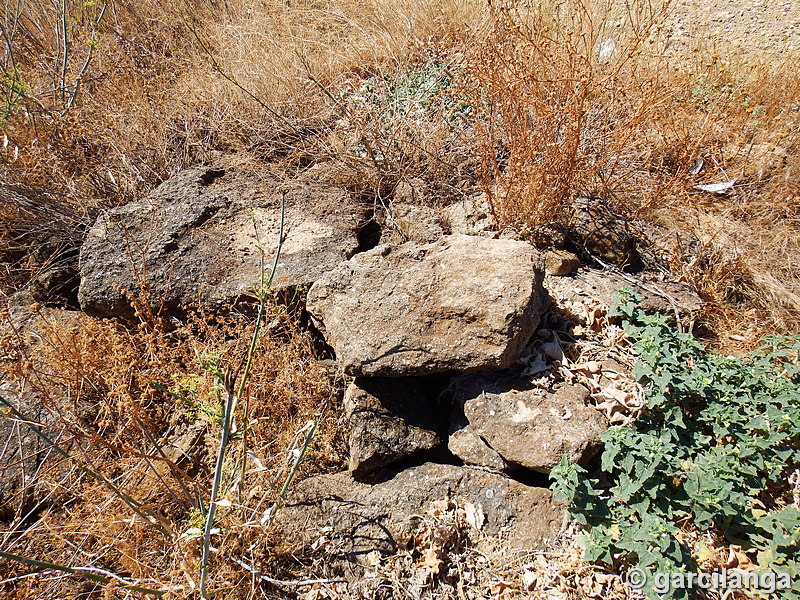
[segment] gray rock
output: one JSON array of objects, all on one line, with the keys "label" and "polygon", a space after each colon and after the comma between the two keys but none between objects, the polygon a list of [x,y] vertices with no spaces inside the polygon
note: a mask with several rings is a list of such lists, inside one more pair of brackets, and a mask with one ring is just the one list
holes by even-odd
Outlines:
[{"label": "gray rock", "polygon": [[[607,427],[607,422],[600,412],[589,404],[589,392],[581,386],[562,386],[552,394],[531,386],[530,381],[521,375],[519,369],[466,375],[454,381],[455,405],[452,422],[464,421],[467,425],[464,429],[475,435],[507,462],[546,474],[566,455],[570,461],[584,464],[595,455],[601,446],[599,436]],[[460,454],[451,448],[466,463],[495,468],[495,461],[477,462],[485,460],[480,454],[468,453]]]},{"label": "gray rock", "polygon": [[492,448],[471,428],[465,424],[450,435],[448,441],[448,448],[452,454],[461,459],[465,464],[485,467],[495,471],[502,472],[506,471],[509,465],[497,451]]},{"label": "gray rock", "polygon": [[[21,516],[34,509],[47,493],[46,478],[40,476],[45,465],[49,470],[62,458],[26,424],[26,420],[36,424],[47,435],[69,450],[71,442],[60,438],[60,428],[54,427],[60,414],[67,410],[68,397],[55,394],[48,398],[38,394],[30,382],[22,382],[12,365],[14,360],[35,359],[41,352],[49,327],[56,326],[61,335],[69,337],[69,329],[79,326],[80,313],[52,308],[11,305],[5,314],[0,315],[0,348],[14,349],[0,364],[0,398],[12,405],[20,415],[13,415],[4,402],[0,404],[0,466],[0,521]],[[36,364],[36,380],[52,380],[54,374],[46,364]]]},{"label": "gray rock", "polygon": [[[19,418],[10,413],[4,402],[0,407],[0,437],[4,441],[0,448],[0,463],[3,467],[0,471],[0,520],[6,520],[23,515],[32,509],[44,493],[41,482],[36,480],[40,469],[47,459],[56,456],[54,451]],[[45,409],[40,399],[32,393],[18,394],[17,386],[9,381],[0,382],[0,398],[9,403],[26,419],[42,424],[52,424],[55,420],[52,414]]]},{"label": "gray rock", "polygon": [[635,240],[631,233],[626,219],[613,211],[601,198],[591,197],[577,197],[573,204],[567,237],[581,257],[586,262],[590,261],[594,255],[607,263],[619,266],[628,266],[638,269],[643,263],[636,249]]},{"label": "gray rock", "polygon": [[572,275],[565,277],[548,275],[544,279],[544,286],[551,298],[557,305],[564,306],[571,302],[579,302],[588,298],[597,300],[606,307],[610,306],[615,292],[628,287],[643,296],[641,307],[648,312],[658,312],[685,316],[700,311],[704,303],[689,284],[663,280],[654,274],[645,272],[635,276],[588,268],[581,268]]},{"label": "gray rock", "polygon": [[437,373],[452,370],[466,371],[509,366],[517,360],[538,324],[541,310],[542,257],[533,247],[523,242],[456,235],[425,245],[409,242],[395,248],[382,246],[355,256],[321,278],[309,291],[307,308],[326,340],[335,350],[338,362],[348,374],[359,376],[404,376]]},{"label": "gray rock", "polygon": [[562,223],[555,221],[551,221],[546,223],[527,228],[524,234],[524,239],[539,249],[555,249],[559,250],[563,248],[567,241],[568,228]]},{"label": "gray rock", "polygon": [[535,550],[541,548],[545,539],[553,536],[563,520],[563,507],[554,502],[550,491],[542,488],[529,487],[500,475],[465,467],[427,463],[402,471],[387,481],[372,485],[356,482],[346,473],[312,477],[301,482],[287,498],[285,506],[278,511],[272,527],[285,550],[299,554],[323,538],[331,539],[340,556],[332,556],[326,552],[326,560],[342,559],[363,562],[367,554],[375,550],[387,553],[394,552],[410,538],[432,502],[448,499],[464,504],[472,504],[485,515],[484,533],[492,535],[505,532],[512,549]]},{"label": "gray rock", "polygon": [[371,378],[357,378],[346,390],[344,400],[345,411],[349,426],[349,445],[350,449],[349,468],[353,476],[359,479],[367,478],[377,470],[432,449],[443,444],[443,439],[439,432],[435,405],[438,389],[426,388],[425,380],[419,378],[397,379]]},{"label": "gray rock", "polygon": [[82,308],[89,313],[112,316],[133,314],[126,294],[138,295],[144,289],[150,303],[155,309],[204,304],[231,303],[260,285],[262,255],[258,247],[263,247],[266,273],[270,270],[279,237],[281,196],[285,198],[284,241],[275,278],[272,284],[273,289],[310,284],[327,271],[356,252],[359,246],[357,236],[365,215],[361,207],[342,189],[305,182],[293,182],[281,185],[254,175],[213,169],[189,169],[166,181],[145,198],[106,212],[98,218],[80,252],[81,278],[79,298]]},{"label": "gray rock", "polygon": [[441,223],[434,209],[426,206],[413,205],[394,202],[387,210],[379,212],[376,218],[382,230],[381,239],[381,244],[399,244],[409,241],[424,243],[434,242],[444,235]]}]

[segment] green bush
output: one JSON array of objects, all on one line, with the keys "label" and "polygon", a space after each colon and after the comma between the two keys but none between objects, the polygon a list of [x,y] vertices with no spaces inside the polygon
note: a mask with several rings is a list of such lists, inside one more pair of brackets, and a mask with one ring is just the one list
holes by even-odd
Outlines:
[{"label": "green bush", "polygon": [[600,480],[590,479],[585,470],[564,460],[553,472],[555,497],[570,501],[570,515],[582,525],[581,542],[586,559],[624,568],[637,567],[649,575],[644,591],[649,598],[690,598],[692,590],[675,590],[662,595],[653,584],[655,573],[698,573],[698,559],[680,540],[679,531],[715,531],[729,543],[740,545],[762,573],[789,573],[792,588],[780,591],[780,598],[800,599],[800,511],[791,504],[787,481],[800,462],[800,338],[767,337],[759,350],[740,358],[721,356],[707,351],[691,334],[675,332],[663,315],[647,315],[637,307],[638,297],[623,291],[610,314],[619,317],[640,358],[634,373],[644,387],[649,402],[632,427],[612,427],[604,433]]}]

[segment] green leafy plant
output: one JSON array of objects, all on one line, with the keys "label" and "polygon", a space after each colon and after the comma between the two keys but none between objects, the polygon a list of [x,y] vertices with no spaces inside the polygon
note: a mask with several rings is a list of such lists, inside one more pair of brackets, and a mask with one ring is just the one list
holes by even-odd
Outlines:
[{"label": "green leafy plant", "polygon": [[[681,540],[681,531],[713,530],[729,543],[740,545],[762,572],[789,573],[793,588],[782,591],[782,598],[800,598],[800,510],[783,499],[788,496],[787,481],[800,462],[800,338],[767,337],[759,350],[738,359],[709,353],[691,334],[677,332],[663,315],[646,315],[637,305],[638,297],[623,291],[611,313],[619,317],[640,358],[633,374],[644,384],[648,399],[646,408],[633,427],[612,427],[603,434],[604,449],[600,465],[606,485],[588,477],[586,471],[563,460],[553,472],[555,496],[571,502],[570,515],[582,525],[581,543],[587,559],[626,568],[634,565],[648,572],[649,582],[644,589],[649,598],[662,598],[651,584],[655,573],[696,573],[699,560]],[[669,597],[690,597],[692,590],[673,590]]]},{"label": "green leafy plant", "polygon": [[0,126],[4,127],[10,116],[20,109],[24,107],[24,101],[28,91],[27,87],[13,68],[0,74],[0,94],[2,94],[2,104],[0,104]]},{"label": "green leafy plant", "polygon": [[453,66],[432,60],[416,68],[410,68],[392,73],[388,72],[366,81],[354,95],[364,103],[379,107],[383,127],[389,128],[396,120],[409,118],[420,120],[431,118],[442,118],[449,122],[459,119],[467,119],[472,112],[472,107],[459,97],[453,88],[454,84]]}]

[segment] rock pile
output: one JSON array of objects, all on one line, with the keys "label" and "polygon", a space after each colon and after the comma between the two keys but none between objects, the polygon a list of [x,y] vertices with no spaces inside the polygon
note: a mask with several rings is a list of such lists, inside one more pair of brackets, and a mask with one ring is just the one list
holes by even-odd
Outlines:
[{"label": "rock pile", "polygon": [[[307,310],[332,349],[343,372],[355,377],[344,394],[350,450],[349,474],[311,478],[299,486],[278,518],[279,522],[306,522],[309,532],[301,541],[312,544],[323,530],[350,542],[336,548],[357,559],[362,550],[393,546],[393,539],[408,536],[409,519],[426,502],[448,499],[474,506],[487,515],[486,531],[492,534],[509,527],[513,546],[530,550],[554,534],[564,515],[545,487],[529,487],[509,475],[528,481],[551,470],[565,453],[571,460],[584,463],[599,450],[599,435],[608,425],[601,413],[588,404],[589,391],[579,386],[564,387],[551,394],[532,389],[521,360],[548,303],[543,286],[545,256],[527,242],[457,234],[440,236],[436,241],[383,245],[357,255],[323,275],[308,291]],[[362,549],[364,536],[371,541]]]},{"label": "rock pile", "polygon": [[[438,211],[424,206],[398,203],[376,214],[339,188],[303,181],[279,183],[250,174],[213,169],[187,169],[142,200],[107,212],[97,220],[80,252],[80,303],[85,312],[111,316],[131,316],[130,297],[144,292],[146,301],[163,309],[233,303],[256,288],[284,232],[273,289],[307,289],[307,312],[350,381],[343,398],[350,454],[348,472],[306,479],[290,494],[274,523],[292,548],[341,540],[327,550],[355,560],[375,550],[392,550],[409,535],[426,504],[446,500],[470,507],[471,514],[484,515],[472,525],[490,534],[504,531],[513,547],[530,550],[555,533],[563,518],[563,508],[552,500],[546,476],[562,457],[585,465],[600,449],[600,435],[609,423],[579,381],[564,379],[549,387],[531,384],[531,376],[542,371],[545,359],[562,368],[563,354],[556,335],[540,325],[551,298],[575,305],[575,294],[603,295],[632,283],[629,275],[620,272],[614,280],[582,267],[570,248],[619,264],[631,264],[637,252],[624,223],[593,199],[576,204],[576,216],[565,230],[553,229],[561,241],[549,253],[497,231],[486,198],[469,198]],[[683,301],[675,290],[656,299],[670,311]]]}]

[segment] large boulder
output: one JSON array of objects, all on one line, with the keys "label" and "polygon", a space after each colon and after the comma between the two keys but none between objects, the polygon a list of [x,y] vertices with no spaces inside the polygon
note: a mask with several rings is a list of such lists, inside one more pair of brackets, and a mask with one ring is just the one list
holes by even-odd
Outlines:
[{"label": "large boulder", "polygon": [[349,468],[354,477],[361,479],[367,478],[381,468],[412,458],[443,444],[436,404],[437,387],[421,378],[393,379],[377,378],[358,378],[345,390],[344,405],[349,428]]},{"label": "large boulder", "polygon": [[589,401],[589,390],[579,385],[563,385],[551,393],[531,385],[530,379],[523,376],[520,369],[462,375],[451,384],[455,394],[455,406],[451,421],[454,438],[448,447],[466,463],[497,469],[497,454],[507,463],[547,474],[565,454],[570,461],[584,464],[598,452],[601,446],[600,435],[607,427],[607,420]]},{"label": "large boulder", "polygon": [[278,243],[281,221],[281,199],[285,200],[284,239],[272,289],[311,284],[324,273],[359,250],[358,234],[365,221],[365,211],[348,193],[338,188],[306,182],[280,183],[250,174],[213,169],[189,169],[168,180],[143,199],[106,212],[100,216],[89,233],[80,254],[81,276],[79,300],[84,311],[107,316],[130,316],[132,311],[128,297],[144,293],[153,308],[222,304],[235,301],[260,285],[262,273],[270,271]]},{"label": "large boulder", "polygon": [[341,366],[350,375],[393,377],[437,373],[453,370],[465,371],[508,367],[517,360],[538,325],[542,306],[542,259],[540,253],[524,242],[492,239],[454,234],[429,244],[407,243],[394,248],[383,246],[358,254],[318,280],[309,291],[307,307],[316,324],[334,350]]},{"label": "large boulder", "polygon": [[364,563],[368,554],[376,550],[385,553],[395,552],[409,540],[431,503],[448,499],[462,505],[470,505],[478,517],[475,522],[482,532],[491,535],[504,533],[511,548],[528,551],[542,548],[545,540],[554,536],[564,517],[564,508],[553,501],[551,493],[547,488],[530,487],[497,474],[467,467],[428,463],[402,471],[387,481],[372,485],[357,482],[347,473],[318,476],[303,480],[287,498],[285,505],[278,511],[273,527],[285,550],[296,553],[320,547],[320,539],[329,539],[340,554],[336,556],[326,554],[326,560],[342,559]]}]

